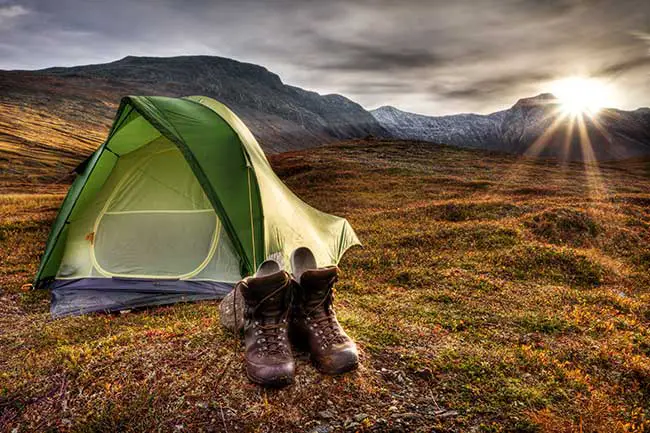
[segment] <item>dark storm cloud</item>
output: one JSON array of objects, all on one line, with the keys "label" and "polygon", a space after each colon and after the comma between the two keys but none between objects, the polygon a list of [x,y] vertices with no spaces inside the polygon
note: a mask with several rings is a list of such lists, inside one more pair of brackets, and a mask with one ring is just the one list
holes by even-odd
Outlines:
[{"label": "dark storm cloud", "polygon": [[313,35],[312,44],[317,52],[330,54],[316,64],[324,69],[358,71],[364,72],[382,70],[388,71],[398,69],[412,69],[435,66],[443,63],[444,59],[433,52],[425,49],[405,47],[393,47],[371,43],[353,42],[333,39],[333,38]]},{"label": "dark storm cloud", "polygon": [[606,78],[619,88],[618,104],[627,109],[650,104],[650,3],[646,0],[407,0],[330,0],[111,0],[0,0],[0,69],[30,68],[104,62],[130,55],[164,56],[198,54],[220,55],[260,64],[279,74],[285,82],[325,93],[342,93],[369,107],[391,104],[404,109],[430,113],[465,111],[493,111],[509,105],[518,99],[548,90],[550,81],[574,74]]},{"label": "dark storm cloud", "polygon": [[643,54],[637,57],[624,60],[610,65],[598,71],[595,75],[601,76],[610,77],[637,70],[645,70],[647,73],[650,69],[650,56]]},{"label": "dark storm cloud", "polygon": [[455,99],[474,100],[500,94],[509,89],[519,87],[526,84],[548,81],[554,78],[551,73],[525,71],[517,74],[506,75],[475,81],[460,87],[448,87],[436,84],[429,87],[430,92],[434,95],[442,96],[448,99]]}]

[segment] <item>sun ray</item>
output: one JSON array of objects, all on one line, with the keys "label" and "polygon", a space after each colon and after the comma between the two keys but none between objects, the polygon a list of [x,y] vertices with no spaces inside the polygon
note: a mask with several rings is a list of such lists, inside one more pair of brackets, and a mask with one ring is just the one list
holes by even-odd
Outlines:
[{"label": "sun ray", "polygon": [[544,118],[551,117],[555,117],[551,124],[523,153],[519,159],[507,170],[505,174],[501,179],[490,191],[485,191],[486,196],[495,191],[503,191],[509,185],[523,178],[525,172],[528,172],[532,161],[539,157],[553,135],[560,126],[566,117],[564,113],[555,110],[550,113],[546,114]]},{"label": "sun ray", "polygon": [[[558,145],[557,154],[565,168],[569,169],[574,140],[577,139],[584,164],[585,176],[591,196],[596,199],[601,198],[605,195],[605,189],[598,166],[595,152],[587,129],[586,118],[590,121],[599,132],[611,143],[611,137],[599,121],[598,116],[602,109],[610,103],[612,94],[611,89],[606,83],[594,78],[571,77],[554,82],[550,88],[557,99],[549,100],[544,102],[555,109],[544,109],[544,119],[553,118],[550,124],[523,153],[521,158],[512,165],[492,190],[503,190],[528,174],[531,169],[531,161],[539,157],[550,144]],[[558,132],[564,129],[565,133],[560,144],[551,142],[560,140]]]},{"label": "sun ray", "polygon": [[602,201],[607,195],[605,186],[602,180],[602,174],[600,170],[586,126],[585,121],[583,116],[578,116],[577,122],[579,133],[579,138],[583,159],[587,188],[588,188],[590,197],[595,201]]},{"label": "sun ray", "polygon": [[546,146],[557,130],[563,123],[567,116],[561,113],[559,113],[548,128],[536,139],[524,153],[524,156],[531,157],[535,158],[539,156]]},{"label": "sun ray", "polygon": [[570,117],[568,120],[568,125],[565,134],[564,141],[562,149],[562,162],[564,166],[567,166],[569,160],[571,147],[573,139],[573,133],[575,125],[575,117]]}]

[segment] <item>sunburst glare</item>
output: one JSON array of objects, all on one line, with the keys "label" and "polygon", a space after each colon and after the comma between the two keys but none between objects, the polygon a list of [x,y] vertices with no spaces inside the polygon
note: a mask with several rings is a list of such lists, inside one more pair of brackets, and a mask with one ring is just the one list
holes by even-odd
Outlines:
[{"label": "sunburst glare", "polygon": [[607,106],[611,106],[613,102],[612,90],[608,84],[600,80],[594,78],[576,77],[570,77],[555,81],[551,85],[551,92],[558,98],[562,111],[568,115],[575,116],[583,114],[594,115],[601,109]]}]

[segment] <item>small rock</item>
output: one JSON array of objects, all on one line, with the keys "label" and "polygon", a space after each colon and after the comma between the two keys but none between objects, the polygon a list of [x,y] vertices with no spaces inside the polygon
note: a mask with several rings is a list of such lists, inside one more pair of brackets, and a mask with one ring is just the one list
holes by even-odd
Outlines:
[{"label": "small rock", "polygon": [[421,417],[420,416],[420,415],[416,413],[412,412],[406,412],[402,413],[396,413],[390,416],[393,418],[399,418],[405,420],[413,420]]},{"label": "small rock", "polygon": [[348,424],[346,424],[345,429],[348,430],[355,430],[361,426],[362,425],[358,422],[352,422]]},{"label": "small rock", "polygon": [[333,419],[337,416],[330,410],[326,410],[318,412],[318,416],[323,419]]},{"label": "small rock", "polygon": [[431,369],[427,368],[425,368],[415,372],[415,374],[419,377],[423,379],[430,379],[433,377],[433,373]]},{"label": "small rock", "polygon": [[204,402],[197,402],[196,405],[196,407],[203,409],[206,409],[208,406],[208,404]]},{"label": "small rock", "polygon": [[365,413],[361,413],[354,416],[353,419],[356,422],[361,422],[367,418],[369,417],[368,414]]},{"label": "small rock", "polygon": [[313,429],[309,430],[309,433],[330,433],[334,431],[333,427],[327,424],[320,424],[322,425],[315,426]]}]

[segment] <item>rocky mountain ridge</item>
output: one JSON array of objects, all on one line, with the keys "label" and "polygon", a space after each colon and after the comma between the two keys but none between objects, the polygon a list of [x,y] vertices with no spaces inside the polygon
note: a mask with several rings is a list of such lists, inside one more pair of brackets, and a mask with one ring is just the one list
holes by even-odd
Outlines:
[{"label": "rocky mountain ridge", "polygon": [[646,108],[630,111],[603,109],[593,116],[584,114],[579,117],[563,114],[558,100],[552,94],[542,94],[535,97],[521,99],[509,109],[486,115],[464,114],[445,116],[428,116],[402,111],[390,106],[384,106],[370,112],[394,136],[401,139],[420,140],[466,147],[486,149],[533,156],[550,157],[565,160],[611,160],[650,156],[650,109]]},{"label": "rocky mountain ridge", "polygon": [[70,67],[57,67],[34,71],[0,71],[0,171],[10,171],[19,167],[29,172],[28,164],[45,164],[54,168],[69,167],[100,144],[104,138],[121,98],[126,95],[155,95],[172,96],[205,95],[223,102],[243,119],[268,153],[274,153],[317,146],[333,141],[370,135],[389,136],[388,132],[360,105],[340,95],[322,95],[283,83],[279,76],[260,66],[215,56],[189,56],[165,58],[129,56],[111,63]]}]

